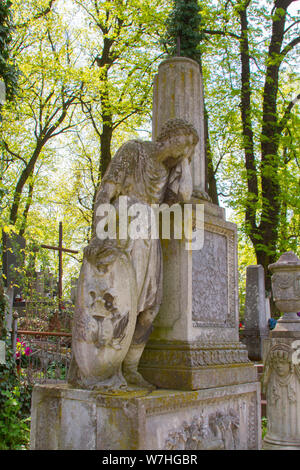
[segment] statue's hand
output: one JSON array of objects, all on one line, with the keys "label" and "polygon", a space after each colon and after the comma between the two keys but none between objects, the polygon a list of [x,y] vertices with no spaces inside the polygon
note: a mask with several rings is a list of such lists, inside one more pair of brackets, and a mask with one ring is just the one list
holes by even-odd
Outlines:
[{"label": "statue's hand", "polygon": [[83,253],[84,251],[84,256],[86,259],[94,261],[95,260],[100,249],[103,244],[102,240],[101,240],[97,237],[93,237],[90,241],[88,245],[84,248]]},{"label": "statue's hand", "polygon": [[212,202],[212,200],[208,193],[205,191],[198,189],[194,189],[192,195],[193,197],[205,200],[209,202]]}]

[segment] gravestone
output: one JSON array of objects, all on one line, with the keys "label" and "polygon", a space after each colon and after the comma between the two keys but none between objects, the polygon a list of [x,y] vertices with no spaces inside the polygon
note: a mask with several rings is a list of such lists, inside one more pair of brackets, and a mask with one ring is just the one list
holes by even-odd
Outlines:
[{"label": "gravestone", "polygon": [[[236,225],[225,220],[225,209],[211,203],[205,192],[205,143],[202,142],[191,163],[193,175],[193,195],[191,202],[202,206],[204,214],[203,227],[203,247],[195,250],[187,250],[183,240],[171,240],[163,244],[164,276],[163,300],[158,316],[155,321],[155,328],[142,358],[140,368],[146,378],[161,387],[194,390],[245,383],[257,382],[256,371],[248,359],[246,347],[239,342],[238,321],[239,315],[237,257],[237,234]],[[153,115],[153,138],[157,136],[164,119],[175,116],[186,119],[196,126],[204,141],[204,123],[202,81],[199,65],[195,61],[182,57],[165,60],[160,66],[155,81]]]},{"label": "gravestone", "polygon": [[44,279],[45,293],[47,297],[52,298],[54,297],[57,281],[54,274],[48,270],[46,270],[45,273]]},{"label": "gravestone", "polygon": [[6,363],[6,358],[5,360],[6,354],[5,342],[1,340],[0,341],[0,365],[2,365]]},{"label": "gravestone", "polygon": [[[161,63],[154,93],[153,116],[154,141],[167,120],[171,118],[181,118],[196,126],[201,141],[191,166],[193,170],[193,195],[190,203],[195,205],[194,221],[197,225],[197,205],[201,206],[199,219],[203,222],[203,247],[197,250],[186,250],[186,240],[171,239],[163,245],[163,299],[152,334],[141,359],[139,370],[148,383],[157,385],[157,390],[142,389],[136,390],[108,389],[103,392],[74,385],[39,385],[33,390],[31,433],[31,449],[115,449],[119,450],[156,449],[259,449],[261,445],[260,418],[260,388],[256,370],[248,358],[246,347],[239,342],[238,322],[237,227],[225,219],[225,210],[210,203],[205,190],[204,124],[202,82],[199,65],[189,59],[177,58]],[[78,292],[82,298],[85,290],[91,294],[89,305],[96,310],[96,302],[100,303],[103,296],[98,294],[101,265],[96,268],[86,262],[85,269],[95,269],[89,277],[83,273]],[[111,275],[112,282],[118,281],[117,295],[126,299],[130,293],[130,271],[126,270],[127,276],[123,275],[122,259],[119,266],[110,274],[110,265],[102,267],[104,275]],[[85,347],[90,320],[78,312],[76,338],[79,346]],[[109,339],[110,324],[103,324],[110,316],[101,314],[105,318],[98,328],[99,348]],[[131,305],[115,304],[107,298],[106,309],[122,313],[122,308],[130,312]],[[93,366],[90,355],[85,354],[87,369]],[[117,337],[113,346],[117,347],[123,339]],[[87,344],[94,355],[94,344]]]},{"label": "gravestone", "polygon": [[270,317],[269,299],[266,296],[265,287],[264,268],[260,265],[247,266],[246,277],[246,288],[245,311],[245,320],[244,341],[247,347],[249,358],[254,361],[261,361],[263,358],[263,345],[264,341],[269,335],[268,321]]},{"label": "gravestone", "polygon": [[5,321],[7,330],[11,332],[12,324],[12,318],[13,308],[18,306],[21,304],[14,302],[15,297],[22,295],[22,290],[20,286],[20,274],[19,270],[24,268],[24,259],[25,255],[24,253],[26,242],[24,238],[16,234],[10,235],[6,232],[2,231],[3,252],[2,257],[4,280],[5,289],[8,300],[8,308]]},{"label": "gravestone", "polygon": [[183,57],[176,57],[163,61],[159,66],[159,72],[154,77],[153,96],[152,131],[152,138],[155,139],[158,135],[163,125],[168,119],[181,118],[193,124],[198,132],[199,137],[199,141],[195,149],[194,156],[191,164],[192,168],[193,184],[194,191],[205,192],[206,185],[205,178],[206,171],[205,154],[204,102],[202,77],[199,71],[199,65],[193,60]]},{"label": "gravestone", "polygon": [[78,280],[78,278],[71,277],[71,288],[70,299],[72,304],[75,304],[76,296],[76,292]]},{"label": "gravestone", "polygon": [[36,272],[35,282],[34,285],[34,289],[35,293],[39,299],[43,299],[45,295],[45,273],[42,271],[38,272]]},{"label": "gravestone", "polygon": [[3,265],[4,283],[7,288],[13,286],[15,295],[21,293],[21,290],[19,286],[20,282],[20,276],[19,272],[20,268],[23,268],[24,262],[24,253],[26,242],[24,238],[16,234],[9,235],[7,232],[3,231],[2,233],[3,253]]}]

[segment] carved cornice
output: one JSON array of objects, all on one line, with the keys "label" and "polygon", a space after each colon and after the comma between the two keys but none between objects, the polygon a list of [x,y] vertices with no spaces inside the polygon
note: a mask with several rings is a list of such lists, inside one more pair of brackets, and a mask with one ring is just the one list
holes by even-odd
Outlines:
[{"label": "carved cornice", "polygon": [[229,348],[227,349],[219,349],[211,348],[213,349],[183,350],[166,350],[162,349],[158,350],[148,349],[148,348],[144,351],[140,366],[151,364],[151,367],[165,367],[169,368],[178,366],[185,367],[202,367],[221,365],[225,365],[245,363],[249,363],[248,354],[246,349]]}]

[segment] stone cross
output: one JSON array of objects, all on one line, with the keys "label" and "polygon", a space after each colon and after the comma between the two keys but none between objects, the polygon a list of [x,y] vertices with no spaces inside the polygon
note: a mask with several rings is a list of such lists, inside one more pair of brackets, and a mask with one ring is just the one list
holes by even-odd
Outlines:
[{"label": "stone cross", "polygon": [[26,242],[24,238],[16,234],[10,235],[4,231],[2,232],[3,248],[3,252],[2,256],[3,266],[4,282],[7,298],[8,296],[8,309],[5,320],[6,328],[10,331],[12,327],[12,316],[14,299],[17,294],[21,294],[20,281],[20,274],[18,270],[23,267],[24,261],[24,253]]}]

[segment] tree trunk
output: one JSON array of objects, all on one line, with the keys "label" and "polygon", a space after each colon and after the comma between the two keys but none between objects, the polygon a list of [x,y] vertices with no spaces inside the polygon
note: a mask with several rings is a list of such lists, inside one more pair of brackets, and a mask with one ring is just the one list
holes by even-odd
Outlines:
[{"label": "tree trunk", "polygon": [[208,129],[208,118],[207,111],[204,105],[204,115],[205,137],[205,141],[206,145],[205,149],[206,165],[206,179],[207,191],[211,199],[214,204],[219,205],[219,201],[217,189],[217,182],[213,165],[212,153],[211,149],[209,136]]},{"label": "tree trunk", "polygon": [[261,221],[259,227],[259,231],[267,248],[269,254],[268,257],[274,260],[278,238],[278,229],[280,217],[280,197],[279,168],[279,157],[278,152],[280,139],[277,106],[277,99],[279,75],[279,70],[281,62],[280,58],[280,54],[283,43],[286,15],[287,2],[277,2],[280,7],[280,14],[276,8],[272,26],[272,34],[269,49],[265,83],[263,97],[263,113],[261,139],[261,173],[262,195],[262,208]]},{"label": "tree trunk", "polygon": [[243,143],[245,158],[245,165],[247,176],[247,195],[245,211],[245,215],[246,227],[251,239],[255,236],[257,227],[256,226],[257,199],[258,197],[258,185],[257,170],[255,161],[254,140],[252,125],[251,106],[250,64],[250,59],[248,35],[248,26],[247,9],[248,3],[239,11],[241,31],[240,47],[241,67],[241,114],[243,133]]},{"label": "tree trunk", "polygon": [[30,181],[28,189],[27,201],[26,202],[25,208],[23,212],[22,219],[21,227],[19,233],[20,236],[23,236],[25,232],[27,224],[27,219],[29,211],[32,201],[34,185],[33,181]]},{"label": "tree trunk", "polygon": [[34,167],[36,163],[44,144],[40,139],[37,143],[35,150],[32,155],[27,165],[22,172],[15,188],[13,201],[10,213],[10,224],[15,225],[17,220],[19,207],[20,205],[22,192],[25,185],[28,179],[33,172],[34,171]]},{"label": "tree trunk", "polygon": [[[284,0],[275,2],[276,9],[273,18],[271,39],[268,54],[263,97],[263,109],[261,139],[261,177],[262,205],[259,226],[257,223],[258,179],[254,153],[253,134],[251,116],[250,56],[248,38],[247,3],[243,9],[239,11],[241,28],[240,50],[242,70],[241,109],[245,157],[245,165],[247,173],[248,193],[245,218],[249,235],[254,247],[258,264],[262,265],[265,271],[266,289],[271,290],[271,280],[268,265],[276,261],[276,250],[278,238],[278,231],[280,212],[280,188],[278,172],[279,162],[278,150],[280,138],[278,130],[277,96],[278,90],[279,70],[281,62],[280,53],[283,41],[287,6],[290,2]],[[281,8],[280,12],[277,8]]]}]

